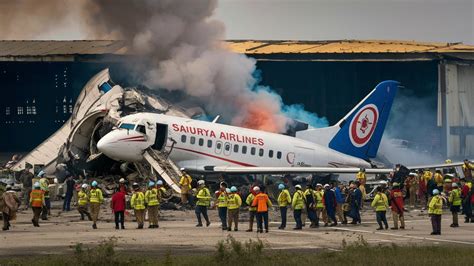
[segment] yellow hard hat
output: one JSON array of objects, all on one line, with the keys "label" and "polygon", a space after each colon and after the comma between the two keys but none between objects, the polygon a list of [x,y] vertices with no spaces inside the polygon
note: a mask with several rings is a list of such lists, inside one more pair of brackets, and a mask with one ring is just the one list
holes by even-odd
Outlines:
[{"label": "yellow hard hat", "polygon": [[445,162],[447,164],[452,163],[451,159],[446,159]]}]

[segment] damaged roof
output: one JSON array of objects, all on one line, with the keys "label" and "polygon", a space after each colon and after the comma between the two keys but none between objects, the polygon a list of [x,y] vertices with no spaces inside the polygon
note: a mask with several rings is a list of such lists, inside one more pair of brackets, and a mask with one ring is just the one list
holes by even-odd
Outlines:
[{"label": "damaged roof", "polygon": [[[258,40],[229,40],[224,43],[232,51],[249,55],[258,59],[270,59],[285,60],[289,59],[308,60],[318,59],[329,60],[377,60],[389,58],[391,60],[431,60],[445,57],[470,60],[474,60],[474,45],[468,45],[460,43],[446,43],[386,40],[348,40],[318,41],[272,40],[268,41]],[[124,40],[89,40],[67,41],[35,41],[31,40],[17,41],[4,40],[0,42],[0,61],[59,60],[78,60],[78,58],[89,60],[95,57],[100,58],[119,59],[124,56],[134,56]]]},{"label": "damaged roof", "polygon": [[444,43],[426,42],[404,41],[374,40],[350,40],[328,41],[261,41],[249,40],[247,41],[237,40],[226,41],[230,49],[236,52],[248,54],[273,54],[277,53],[298,54],[318,54],[351,53],[444,53],[463,52],[474,53],[474,46],[470,45],[465,45],[461,43]]}]

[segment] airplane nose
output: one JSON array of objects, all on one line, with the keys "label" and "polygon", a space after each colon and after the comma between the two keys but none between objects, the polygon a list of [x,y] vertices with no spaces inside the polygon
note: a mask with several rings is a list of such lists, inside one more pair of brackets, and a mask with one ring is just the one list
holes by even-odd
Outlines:
[{"label": "airplane nose", "polygon": [[107,136],[104,136],[98,141],[97,146],[98,150],[106,155],[108,155],[109,147],[110,149],[110,144],[106,137]]}]

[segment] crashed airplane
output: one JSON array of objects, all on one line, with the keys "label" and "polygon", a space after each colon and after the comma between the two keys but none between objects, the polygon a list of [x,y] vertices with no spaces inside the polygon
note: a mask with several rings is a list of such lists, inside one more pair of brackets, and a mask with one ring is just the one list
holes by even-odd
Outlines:
[{"label": "crashed airplane", "polygon": [[[165,114],[179,117],[188,118],[204,114],[203,110],[197,107],[185,109],[171,104],[167,101],[152,94],[135,88],[124,88],[113,83],[109,74],[109,70],[105,69],[94,76],[85,86],[77,98],[71,117],[61,128],[11,167],[12,171],[19,171],[25,168],[27,164],[33,165],[51,175],[61,176],[65,171],[73,169],[86,169],[90,170],[108,160],[110,164],[105,164],[110,169],[112,162],[97,149],[97,142],[105,135],[114,128],[121,117],[134,113],[143,111]],[[149,154],[150,158],[155,158],[150,161],[152,167],[176,192],[180,191],[176,183],[177,176],[181,174],[179,169],[165,158],[157,154]],[[139,163],[129,164],[124,162],[120,167],[121,172],[126,173],[132,166],[136,176],[151,176],[151,168],[145,164]],[[86,172],[78,172],[84,176],[88,176]]]}]

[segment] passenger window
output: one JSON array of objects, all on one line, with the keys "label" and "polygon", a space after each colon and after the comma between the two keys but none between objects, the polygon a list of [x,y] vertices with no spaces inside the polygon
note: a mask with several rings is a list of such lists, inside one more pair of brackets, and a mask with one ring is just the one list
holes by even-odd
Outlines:
[{"label": "passenger window", "polygon": [[216,146],[215,150],[216,154],[220,154],[222,151],[222,142],[220,141],[216,141]]},{"label": "passenger window", "polygon": [[273,158],[273,154],[274,154],[273,150],[269,150],[269,157],[272,158]]},{"label": "passenger window", "polygon": [[239,149],[239,146],[238,145],[234,145],[233,149],[234,153],[238,153]]},{"label": "passenger window", "polygon": [[228,151],[230,150],[231,146],[229,143],[226,143],[225,146],[225,150]]},{"label": "passenger window", "polygon": [[246,154],[247,152],[247,146],[243,146],[242,149],[242,154]]},{"label": "passenger window", "polygon": [[208,140],[207,143],[207,147],[210,148],[212,147],[212,140]]},{"label": "passenger window", "polygon": [[140,132],[144,134],[146,134],[146,130],[144,125],[138,125],[136,129],[136,131]]},{"label": "passenger window", "polygon": [[257,148],[253,147],[251,149],[251,155],[255,155],[256,153],[256,149]]},{"label": "passenger window", "polygon": [[277,157],[276,155],[277,159],[281,159],[282,155],[282,154],[279,150],[277,153]]},{"label": "passenger window", "polygon": [[190,144],[195,144],[196,140],[196,139],[193,135],[190,139]]},{"label": "passenger window", "polygon": [[200,138],[198,144],[199,142],[199,146],[203,146],[204,142],[204,139]]},{"label": "passenger window", "polygon": [[182,135],[181,137],[181,141],[182,143],[186,143],[187,136],[186,135]]},{"label": "passenger window", "polygon": [[264,150],[263,149],[259,149],[259,155],[261,158],[264,154]]}]

